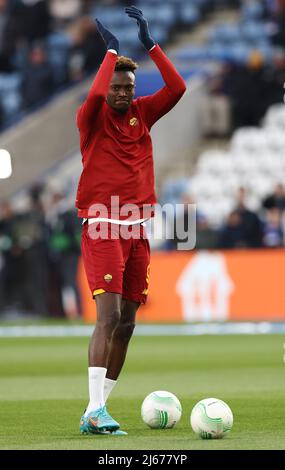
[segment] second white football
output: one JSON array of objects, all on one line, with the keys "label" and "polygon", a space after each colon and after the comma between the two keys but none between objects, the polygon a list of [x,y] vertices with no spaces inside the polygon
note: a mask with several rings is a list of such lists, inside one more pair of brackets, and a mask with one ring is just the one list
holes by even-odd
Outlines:
[{"label": "second white football", "polygon": [[160,429],[167,428],[172,428],[177,424],[181,417],[182,413],[182,409],[181,404],[179,400],[173,393],[166,391],[156,391],[149,394],[144,400],[141,407],[141,415],[143,420],[145,424],[152,428]]},{"label": "second white football", "polygon": [[195,405],[191,413],[190,420],[191,426],[194,432],[199,435],[203,439],[217,439],[222,438],[229,433],[233,425],[233,415],[229,406],[222,400],[215,398],[208,398],[200,401]]}]

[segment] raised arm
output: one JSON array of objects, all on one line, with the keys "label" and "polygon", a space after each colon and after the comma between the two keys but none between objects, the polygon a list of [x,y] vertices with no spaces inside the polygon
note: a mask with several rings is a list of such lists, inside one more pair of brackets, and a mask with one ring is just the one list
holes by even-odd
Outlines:
[{"label": "raised arm", "polygon": [[109,31],[96,19],[97,28],[107,46],[107,52],[103,61],[96,75],[86,99],[78,111],[77,116],[77,125],[80,130],[87,129],[94,122],[100,110],[103,103],[105,102],[109,88],[110,82],[114,71],[119,50],[119,43],[115,36]]},{"label": "raised arm", "polygon": [[150,127],[159,119],[174,107],[180,99],[186,90],[186,85],[183,79],[174,66],[157,44],[149,53],[150,56],[158,68],[165,83],[164,87],[152,95],[141,98],[147,113],[149,111],[147,115],[150,125]]},{"label": "raised arm", "polygon": [[139,101],[147,123],[149,128],[160,118],[173,108],[182,96],[186,90],[186,84],[172,63],[163,52],[151,36],[146,18],[144,18],[142,11],[133,6],[125,9],[125,10],[129,17],[134,18],[137,22],[139,30],[138,35],[141,42],[148,51],[151,58],[155,63],[159,70],[165,83],[165,87],[152,95],[141,98]]}]

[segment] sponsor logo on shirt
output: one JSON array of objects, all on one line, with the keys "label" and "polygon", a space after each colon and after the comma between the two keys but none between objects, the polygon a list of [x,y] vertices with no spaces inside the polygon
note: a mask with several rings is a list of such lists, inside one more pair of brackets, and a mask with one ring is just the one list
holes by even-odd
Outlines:
[{"label": "sponsor logo on shirt", "polygon": [[134,126],[138,125],[138,119],[136,117],[132,117],[129,122],[130,125],[133,126]]},{"label": "sponsor logo on shirt", "polygon": [[112,279],[112,275],[111,274],[107,274],[104,276],[104,280],[109,283],[109,281],[110,283]]}]

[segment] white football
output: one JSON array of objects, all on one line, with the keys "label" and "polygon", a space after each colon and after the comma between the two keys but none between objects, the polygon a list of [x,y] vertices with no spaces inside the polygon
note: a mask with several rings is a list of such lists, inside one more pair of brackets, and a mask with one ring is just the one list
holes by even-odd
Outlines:
[{"label": "white football", "polygon": [[191,426],[194,432],[199,435],[203,439],[217,439],[222,438],[229,433],[233,425],[233,415],[229,406],[222,400],[214,398],[208,398],[200,401],[195,405],[191,413],[190,420]]},{"label": "white football", "polygon": [[175,426],[180,419],[182,414],[182,408],[180,402],[177,397],[173,394],[169,392],[165,391],[156,391],[149,394],[144,400],[141,407],[141,415],[143,420],[145,424],[152,428],[160,429],[167,428],[171,428]]}]

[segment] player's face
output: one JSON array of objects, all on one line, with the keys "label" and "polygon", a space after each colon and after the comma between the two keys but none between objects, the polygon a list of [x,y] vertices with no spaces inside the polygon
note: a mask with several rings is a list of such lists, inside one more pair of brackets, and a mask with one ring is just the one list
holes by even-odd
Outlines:
[{"label": "player's face", "polygon": [[107,102],[111,107],[119,112],[123,113],[127,111],[132,102],[134,96],[135,88],[135,76],[133,72],[117,71],[113,75],[110,85],[107,97]]}]

